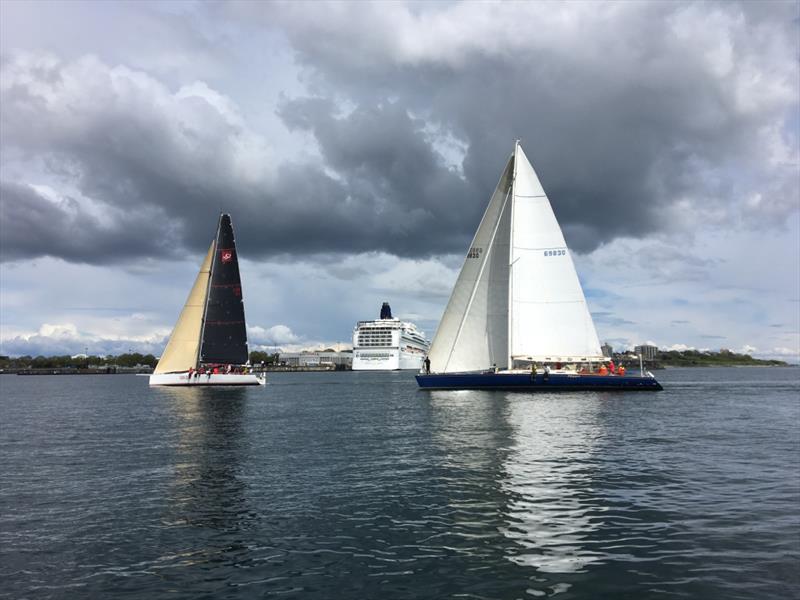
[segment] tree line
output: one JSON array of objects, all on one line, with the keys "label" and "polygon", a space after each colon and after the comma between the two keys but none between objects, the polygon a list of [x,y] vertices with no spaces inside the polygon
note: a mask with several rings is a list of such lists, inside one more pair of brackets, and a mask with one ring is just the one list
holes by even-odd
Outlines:
[{"label": "tree line", "polygon": [[[17,357],[0,356],[0,369],[19,369],[32,368],[36,369],[77,368],[116,366],[123,367],[149,366],[154,369],[159,359],[152,354],[130,353],[101,356],[94,355],[73,357],[69,355],[45,356],[40,355],[34,357],[29,355]],[[278,362],[278,355],[259,351],[254,351],[249,354],[251,364],[258,365],[262,363],[271,364]]]}]

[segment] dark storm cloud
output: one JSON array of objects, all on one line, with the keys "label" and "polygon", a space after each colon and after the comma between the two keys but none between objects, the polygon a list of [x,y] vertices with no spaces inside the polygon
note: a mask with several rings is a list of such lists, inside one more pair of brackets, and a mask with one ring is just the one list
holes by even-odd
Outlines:
[{"label": "dark storm cloud", "polygon": [[[731,4],[623,3],[433,4],[367,3],[306,5],[247,3],[197,6],[228,25],[276,29],[290,43],[313,97],[285,98],[278,112],[288,128],[314,137],[322,160],[299,159],[274,147],[240,114],[236,102],[203,83],[172,89],[146,72],[107,64],[92,57],[67,62],[47,55],[4,56],[0,109],[4,168],[2,227],[4,260],[53,254],[77,262],[121,261],[206,248],[219,210],[231,211],[243,256],[380,251],[405,256],[464,251],[517,137],[536,167],[572,247],[585,252],[619,236],[634,236],[699,222],[780,222],[796,205],[797,175],[781,163],[785,142],[796,148],[796,122],[787,124],[786,116],[796,105],[796,38],[792,9],[777,3],[768,8]],[[46,198],[25,183],[50,186],[57,194]],[[685,205],[686,223],[676,222],[670,209]],[[119,246],[100,253],[98,248],[116,237]],[[35,214],[48,215],[55,221],[40,224]]]},{"label": "dark storm cloud", "polygon": [[[236,5],[234,9],[275,24],[288,34],[299,60],[319,89],[359,106],[371,106],[392,98],[395,112],[407,111],[443,128],[465,143],[464,172],[470,192],[461,200],[469,218],[445,220],[441,228],[461,232],[462,242],[475,227],[473,202],[482,207],[516,138],[520,138],[543,182],[571,246],[585,252],[619,236],[639,237],[671,226],[669,208],[685,205],[698,219],[730,223],[746,219],[748,226],[782,223],[795,208],[798,189],[796,166],[783,161],[796,161],[797,122],[790,119],[797,109],[797,12],[790,3],[700,4],[662,3],[476,4],[453,5],[336,4],[309,11],[295,5]],[[328,112],[307,109],[301,124],[314,132],[330,165],[348,163],[350,146],[330,143]],[[425,151],[406,137],[384,139],[399,154],[424,155]],[[340,121],[336,140],[360,136],[360,119]],[[418,175],[432,177],[424,160]],[[372,176],[381,177],[385,172],[378,166]]]},{"label": "dark storm cloud", "polygon": [[[446,167],[441,156],[433,149],[424,131],[424,121],[413,119],[403,107],[389,101],[376,105],[361,105],[346,116],[337,118],[335,105],[330,101],[319,99],[302,99],[285,103],[280,114],[289,127],[311,131],[319,144],[325,164],[341,175],[352,199],[357,199],[363,208],[358,219],[371,229],[391,236],[390,246],[383,246],[375,239],[375,247],[406,255],[416,255],[453,249],[465,227],[473,226],[483,210],[482,197],[467,185],[457,172]],[[453,225],[457,235],[452,235],[441,227],[442,223]]]},{"label": "dark storm cloud", "polygon": [[[460,222],[465,214],[475,217],[478,205],[469,201],[465,212],[457,207],[468,191],[462,179],[430,148],[420,123],[392,103],[358,109],[343,119],[335,116],[331,104],[302,101],[285,103],[282,113],[292,127],[311,130],[319,137],[328,168],[336,172],[334,176],[325,171],[326,165],[276,161],[261,138],[250,130],[229,100],[203,84],[172,91],[144,73],[106,65],[92,57],[67,64],[51,57],[21,56],[8,63],[2,99],[3,146],[15,155],[40,157],[55,190],[64,182],[75,189],[74,199],[45,200],[30,187],[9,182],[3,191],[2,229],[13,233],[6,238],[4,259],[52,255],[79,262],[111,262],[163,254],[165,246],[178,253],[184,246],[202,252],[213,233],[217,211],[231,211],[243,255],[251,258],[286,253],[362,252],[380,250],[399,255],[415,256],[452,250],[460,236],[440,231],[443,218]],[[98,252],[98,238],[114,240],[114,231],[120,231],[114,251]],[[108,217],[99,221],[92,216],[98,212]]]},{"label": "dark storm cloud", "polygon": [[2,236],[0,243],[0,255],[3,261],[40,256],[54,256],[68,261],[102,264],[139,255],[144,247],[163,257],[174,258],[175,249],[168,246],[166,242],[172,235],[160,211],[154,208],[129,214],[119,212],[107,215],[107,219],[101,220],[82,210],[77,202],[69,198],[59,201],[50,201],[31,186],[0,180],[0,221]]}]

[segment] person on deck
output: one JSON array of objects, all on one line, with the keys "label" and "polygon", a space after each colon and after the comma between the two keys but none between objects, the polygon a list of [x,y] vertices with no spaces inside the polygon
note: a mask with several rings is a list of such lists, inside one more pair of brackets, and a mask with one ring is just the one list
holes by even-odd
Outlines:
[{"label": "person on deck", "polygon": [[610,359],[609,362],[609,367],[608,367],[611,374],[615,374],[616,372],[616,367],[613,361],[613,359]]},{"label": "person on deck", "polygon": [[426,374],[430,374],[430,361],[429,357],[426,356],[424,362],[424,366]]}]

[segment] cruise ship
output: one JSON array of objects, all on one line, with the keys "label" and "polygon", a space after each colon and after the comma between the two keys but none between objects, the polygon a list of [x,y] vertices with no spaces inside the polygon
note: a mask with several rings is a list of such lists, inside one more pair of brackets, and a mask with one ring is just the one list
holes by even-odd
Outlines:
[{"label": "cruise ship", "polygon": [[353,338],[353,355],[352,370],[420,370],[430,345],[422,332],[412,323],[393,318],[389,304],[385,301],[382,306],[379,319],[370,321],[359,321],[354,329]]}]

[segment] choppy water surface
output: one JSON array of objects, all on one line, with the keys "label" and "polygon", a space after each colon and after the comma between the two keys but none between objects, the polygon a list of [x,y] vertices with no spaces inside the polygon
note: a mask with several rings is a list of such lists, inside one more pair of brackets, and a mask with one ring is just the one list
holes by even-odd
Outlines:
[{"label": "choppy water surface", "polygon": [[800,369],[689,369],[658,372],[667,390],[660,393],[534,395],[498,392],[419,392],[410,373],[274,374],[267,387],[243,389],[148,389],[146,378],[127,376],[0,377],[0,596],[11,598],[263,598],[538,598],[788,598],[800,595]]}]

